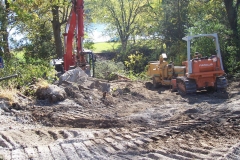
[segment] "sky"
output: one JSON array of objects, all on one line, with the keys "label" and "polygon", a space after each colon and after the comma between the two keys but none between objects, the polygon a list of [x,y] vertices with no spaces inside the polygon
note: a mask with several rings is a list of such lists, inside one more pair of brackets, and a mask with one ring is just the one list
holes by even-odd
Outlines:
[{"label": "sky", "polygon": [[[110,36],[104,35],[104,32],[107,26],[104,24],[98,24],[92,23],[90,26],[90,32],[88,34],[89,38],[95,42],[95,43],[100,42],[105,42],[109,40],[110,40]],[[13,35],[16,30],[14,29],[15,28],[11,29],[9,33],[10,37],[8,38],[12,38],[16,41],[20,41],[23,37],[24,39],[24,35],[21,34]],[[11,46],[11,41],[10,44]]]},{"label": "sky", "polygon": [[104,24],[100,24],[92,23],[89,28],[90,28],[91,32],[90,30],[90,33],[88,33],[89,37],[90,38],[94,41],[92,42],[105,42],[109,40],[110,40],[110,36],[104,35],[104,32],[107,26]]}]

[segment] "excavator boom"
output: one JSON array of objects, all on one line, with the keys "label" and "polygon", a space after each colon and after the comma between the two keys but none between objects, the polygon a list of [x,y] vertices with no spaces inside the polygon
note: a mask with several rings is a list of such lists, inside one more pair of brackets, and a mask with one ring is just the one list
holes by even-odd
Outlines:
[{"label": "excavator boom", "polygon": [[[67,24],[65,29],[64,38],[64,46],[65,50],[64,59],[64,70],[67,71],[78,66],[79,67],[83,69],[87,74],[90,74],[90,65],[94,68],[94,56],[92,52],[88,50],[84,50],[83,48],[84,30],[84,21],[83,16],[84,18],[84,1],[82,0],[72,0],[72,7]],[[89,64],[91,62],[89,62],[91,60],[92,64]],[[74,39],[75,37],[75,42],[73,41]],[[75,46],[76,48],[73,47]]]}]

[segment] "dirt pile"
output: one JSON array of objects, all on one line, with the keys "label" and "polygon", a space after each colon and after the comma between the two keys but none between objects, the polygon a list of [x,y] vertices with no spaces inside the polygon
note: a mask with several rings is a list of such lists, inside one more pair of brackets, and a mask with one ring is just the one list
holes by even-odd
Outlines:
[{"label": "dirt pile", "polygon": [[[101,82],[98,80],[90,77],[79,67],[76,68],[68,71],[59,77],[59,81],[54,85],[40,86],[36,91],[36,96],[38,100],[44,100],[48,99],[50,103],[54,103],[65,100],[65,99],[69,97],[72,98],[76,98],[78,99],[90,97],[90,101],[92,101],[91,95],[84,95],[80,93],[85,93],[84,91],[88,90],[92,90],[89,92],[93,92],[97,91],[102,92],[105,94],[110,92],[110,87],[109,83]],[[93,95],[94,97],[94,92]]]},{"label": "dirt pile", "polygon": [[[19,95],[19,104],[14,108],[9,106],[5,103],[6,110],[1,109],[0,121],[1,125],[0,134],[0,153],[7,159],[12,159],[16,158],[23,159],[43,159],[49,157],[53,159],[59,159],[64,156],[67,159],[182,159],[239,159],[240,141],[240,128],[239,124],[240,120],[240,89],[239,82],[230,82],[227,93],[223,94],[204,91],[191,95],[181,96],[176,93],[172,93],[170,87],[153,88],[151,83],[147,82],[133,81],[128,80],[107,82],[102,80],[87,77],[79,83],[68,81],[62,81],[57,87],[65,96],[65,98],[55,102],[51,101],[47,98],[34,101],[26,97]],[[53,91],[47,93],[58,93]]]}]

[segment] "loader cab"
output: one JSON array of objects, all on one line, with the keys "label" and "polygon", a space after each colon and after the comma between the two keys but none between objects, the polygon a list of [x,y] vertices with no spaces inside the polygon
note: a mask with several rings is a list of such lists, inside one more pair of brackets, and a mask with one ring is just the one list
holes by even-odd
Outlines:
[{"label": "loader cab", "polygon": [[[187,41],[187,61],[183,62],[184,66],[185,64],[187,68],[187,76],[189,77],[193,72],[193,63],[200,61],[203,61],[204,59],[208,59],[210,58],[206,56],[204,57],[201,53],[197,52],[196,51],[192,58],[191,55],[191,44],[192,40],[201,37],[206,37],[212,39],[215,45],[216,56],[219,61],[219,66],[220,70],[224,71],[222,62],[222,58],[221,56],[219,43],[217,33],[212,33],[214,34],[202,34],[198,35],[188,36],[181,38],[186,41]],[[197,55],[195,54],[198,53]]]},{"label": "loader cab", "polygon": [[159,69],[162,69],[169,64],[167,63],[169,62],[165,61],[167,59],[167,57],[166,53],[162,53],[159,57]]}]

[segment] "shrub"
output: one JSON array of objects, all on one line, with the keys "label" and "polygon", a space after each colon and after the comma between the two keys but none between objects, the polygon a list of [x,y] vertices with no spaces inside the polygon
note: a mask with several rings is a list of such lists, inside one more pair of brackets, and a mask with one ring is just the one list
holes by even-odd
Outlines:
[{"label": "shrub", "polygon": [[125,66],[124,65],[122,62],[117,62],[117,63],[113,61],[107,60],[105,61],[97,61],[95,65],[95,77],[98,78],[102,79],[111,80],[115,79],[116,74],[119,74],[124,73]]},{"label": "shrub", "polygon": [[51,83],[52,82],[55,80],[56,76],[55,75],[56,73],[55,68],[49,65],[51,64],[44,60],[39,60],[41,59],[36,60],[30,64],[19,60],[15,58],[13,58],[9,61],[4,63],[4,68],[0,70],[0,76],[1,78],[12,75],[16,74],[18,75],[17,78],[13,78],[1,81],[0,82],[0,86],[5,87],[9,87],[11,83],[12,88],[13,87],[22,87],[30,84],[31,82],[32,84],[33,79],[43,78],[47,80],[47,81]]},{"label": "shrub", "polygon": [[125,64],[128,69],[129,70],[134,72],[135,73],[142,73],[140,72],[144,71],[144,69],[146,65],[146,59],[143,55],[142,53],[136,52],[135,54],[131,54],[126,61],[124,61]]}]

